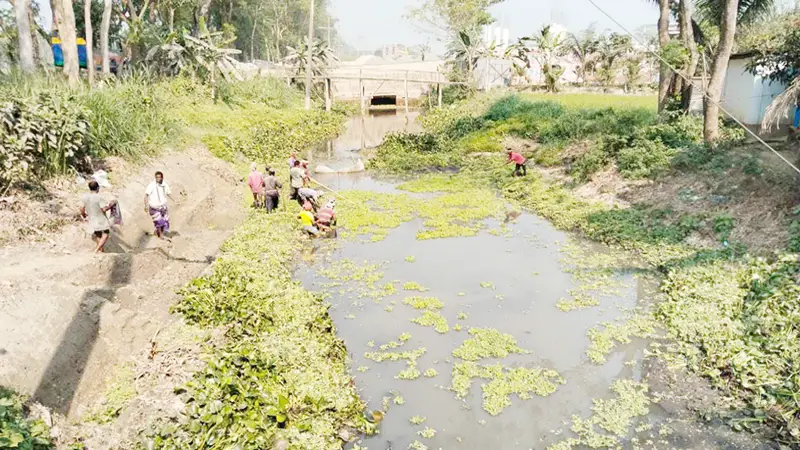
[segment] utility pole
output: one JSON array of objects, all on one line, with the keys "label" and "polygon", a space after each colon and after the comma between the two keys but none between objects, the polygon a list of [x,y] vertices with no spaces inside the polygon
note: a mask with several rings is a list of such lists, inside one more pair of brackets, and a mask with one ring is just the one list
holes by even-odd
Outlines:
[{"label": "utility pole", "polygon": [[311,95],[312,73],[313,48],[314,32],[314,20],[315,0],[310,0],[310,12],[308,36],[307,53],[306,73],[305,94],[305,109],[310,111],[311,105]]}]

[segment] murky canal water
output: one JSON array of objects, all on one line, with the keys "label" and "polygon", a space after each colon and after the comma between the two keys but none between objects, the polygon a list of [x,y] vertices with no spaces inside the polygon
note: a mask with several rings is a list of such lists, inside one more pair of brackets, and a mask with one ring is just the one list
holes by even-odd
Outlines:
[{"label": "murky canal water", "polygon": [[[542,449],[569,436],[572,416],[589,417],[593,400],[615,397],[609,388],[616,379],[641,380],[644,351],[649,342],[639,339],[614,348],[604,364],[594,364],[587,355],[588,331],[599,324],[619,320],[654,294],[654,283],[634,275],[635,269],[615,256],[617,268],[608,282],[616,287],[602,294],[594,293],[600,305],[566,312],[556,307],[558,300],[571,297],[569,291],[585,282],[574,269],[580,258],[602,258],[611,251],[600,245],[584,242],[554,228],[550,223],[527,212],[504,225],[495,220],[486,220],[487,227],[477,236],[417,241],[416,234],[424,225],[418,218],[391,230],[385,239],[376,243],[354,238],[315,242],[315,251],[296,274],[309,290],[325,293],[332,306],[330,313],[348,349],[357,385],[370,410],[388,409],[378,434],[359,442],[370,449],[405,449],[416,440],[433,449]],[[481,379],[474,379],[468,395],[460,400],[451,389],[451,372],[458,359],[451,353],[470,337],[469,328],[492,328],[514,337],[527,354],[513,354],[505,358],[480,360],[480,364],[502,363],[506,368],[539,368],[556,370],[566,382],[550,395],[522,399],[512,393],[510,406],[494,417],[483,409]],[[413,116],[383,115],[352,119],[342,137],[309,151],[309,159],[337,170],[353,166],[363,148],[379,145],[386,131],[417,130]],[[687,424],[686,431],[659,441],[662,445],[653,447],[651,425],[665,423],[665,411],[654,403],[647,418],[635,423],[650,424],[641,435],[652,448],[757,448],[748,444],[733,445],[726,430],[709,433],[707,428]],[[381,298],[364,297],[357,283],[337,284],[321,273],[347,259],[359,265],[378,264],[372,273],[383,273],[375,287],[393,281],[399,291]],[[364,354],[377,351],[380,345],[396,341],[404,334],[411,336],[396,352],[424,348],[427,352],[416,361],[420,372],[435,368],[436,376],[405,380],[396,377],[406,366],[405,360],[376,362]],[[348,190],[401,193],[390,180],[377,180],[363,173],[317,174],[315,178],[345,196]],[[410,322],[421,314],[402,300],[413,295],[438,298],[444,305],[441,312],[451,328],[446,334]],[[415,282],[429,290],[418,292],[399,289],[405,282]],[[432,439],[418,436],[425,426],[437,430]],[[411,417],[425,416],[424,424],[411,424]],[[411,196],[432,195],[404,193]]]},{"label": "murky canal water", "polygon": [[[546,222],[524,213],[510,228],[511,236],[495,236],[485,233],[472,237],[419,241],[414,237],[423,224],[416,220],[393,230],[385,240],[377,243],[339,242],[336,249],[318,257],[316,263],[300,271],[299,277],[310,290],[331,292],[324,285],[330,281],[316,271],[335,260],[346,258],[358,262],[382,262],[383,281],[414,281],[430,289],[421,295],[438,297],[445,304],[442,312],[450,325],[461,323],[464,330],[440,334],[428,327],[421,327],[409,321],[420,313],[402,303],[402,299],[415,293],[402,291],[377,303],[369,299],[358,300],[355,292],[331,293],[331,315],[350,352],[357,385],[372,409],[381,409],[383,397],[397,393],[405,399],[405,404],[391,406],[378,435],[364,440],[369,449],[406,448],[422,427],[412,425],[408,420],[415,415],[427,416],[426,425],[437,430],[436,437],[424,442],[431,448],[483,448],[488,449],[543,448],[557,438],[551,431],[569,428],[562,423],[574,414],[587,415],[593,398],[610,397],[609,386],[614,379],[637,377],[638,366],[625,365],[626,360],[641,360],[643,345],[641,341],[617,348],[605,365],[598,366],[590,362],[585,353],[588,344],[587,330],[600,322],[612,320],[621,315],[620,309],[636,306],[639,280],[623,275],[622,295],[601,297],[601,306],[565,313],[554,306],[576,283],[559,262],[564,256],[559,249],[570,238]],[[501,361],[509,367],[542,367],[557,370],[567,381],[551,396],[521,400],[512,395],[512,405],[495,418],[482,409],[480,382],[475,382],[466,401],[458,400],[448,389],[453,357],[450,353],[469,337],[466,331],[472,327],[489,327],[513,335],[530,354],[509,356]],[[439,376],[406,381],[394,378],[405,366],[404,361],[376,363],[364,357],[370,340],[379,345],[397,339],[404,332],[412,336],[405,348],[425,347],[428,352],[418,360],[420,370],[435,368]],[[390,313],[385,308],[392,299],[398,301]],[[494,283],[495,289],[481,287],[481,281]],[[461,310],[469,315],[465,321],[456,319]],[[364,374],[355,371],[361,366],[370,367]],[[408,256],[416,257],[412,264],[404,259]]]},{"label": "murky canal water", "polygon": [[[378,435],[364,439],[363,444],[372,449],[404,449],[416,439],[433,448],[510,449],[542,448],[560,439],[558,430],[569,430],[567,422],[573,414],[587,415],[593,398],[610,397],[609,385],[617,378],[639,378],[640,365],[624,363],[641,360],[645,342],[639,341],[616,348],[605,365],[593,365],[586,355],[588,330],[602,321],[612,321],[637,304],[642,291],[641,281],[628,274],[619,275],[619,294],[600,296],[600,306],[563,313],[555,304],[577,285],[561,250],[572,238],[531,214],[521,214],[501,236],[483,232],[479,236],[418,241],[415,233],[424,226],[418,218],[391,231],[385,240],[375,243],[344,239],[316,254],[313,262],[298,271],[298,276],[310,290],[329,293],[333,320],[350,353],[358,387],[372,410],[382,409],[385,397],[401,396],[405,401],[403,405],[391,404]],[[472,327],[488,327],[512,335],[529,354],[513,355],[501,360],[506,367],[538,367],[556,370],[567,381],[550,396],[521,400],[512,394],[512,405],[493,418],[482,407],[481,380],[475,380],[466,399],[458,400],[450,389],[453,352],[469,336],[467,332]],[[336,168],[348,167],[365,140],[376,146],[387,131],[417,129],[403,115],[386,115],[352,119],[344,136],[312,151],[313,162]],[[330,280],[318,272],[346,258],[360,264],[378,263],[383,276],[378,285],[391,281],[418,283],[430,289],[422,294],[402,290],[377,302],[359,297],[357,289],[330,288]],[[394,378],[406,366],[404,361],[377,363],[363,356],[407,332],[411,337],[403,349],[425,348],[428,352],[418,360],[419,370],[436,369],[438,376],[406,380]],[[402,303],[403,298],[414,295],[438,297],[445,305],[441,311],[452,331],[442,334],[411,322],[420,312]],[[392,183],[375,180],[365,173],[348,174],[318,174],[314,178],[336,190],[366,190],[391,193],[398,192]],[[416,435],[425,425],[438,431],[433,439],[423,439]],[[428,418],[424,425],[412,425],[409,420],[414,415]],[[490,219],[488,228],[498,228],[499,223]],[[463,328],[459,332],[451,328],[458,322]],[[461,312],[468,314],[466,320],[458,320]],[[481,287],[481,283],[492,283],[494,288]],[[499,360],[484,360],[488,365]]]}]

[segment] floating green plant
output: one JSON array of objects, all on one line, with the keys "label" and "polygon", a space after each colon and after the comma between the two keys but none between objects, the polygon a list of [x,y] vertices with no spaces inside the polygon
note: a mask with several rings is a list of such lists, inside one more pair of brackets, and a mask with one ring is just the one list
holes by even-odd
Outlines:
[{"label": "floating green plant", "polygon": [[435,429],[428,427],[424,428],[424,429],[417,432],[418,435],[424,438],[429,439],[433,438],[436,434],[437,433]]},{"label": "floating green plant", "polygon": [[596,297],[584,294],[578,294],[570,300],[561,298],[557,303],[556,306],[561,310],[565,312],[597,306],[601,303],[599,301]]},{"label": "floating green plant", "polygon": [[465,361],[454,365],[452,373],[451,388],[459,398],[464,398],[468,393],[474,378],[482,378],[490,381],[482,385],[483,395],[483,408],[491,415],[498,415],[511,404],[510,395],[515,393],[523,400],[530,399],[533,395],[546,396],[556,391],[558,385],[566,383],[564,379],[555,370],[536,368],[531,369],[523,368],[516,368],[512,369],[504,368],[500,363],[493,365],[479,365],[473,362]]},{"label": "floating green plant", "polygon": [[419,425],[425,422],[427,417],[416,415],[409,419],[410,423],[414,425]]},{"label": "floating green plant", "polygon": [[434,327],[435,330],[440,333],[446,333],[450,330],[446,319],[437,311],[424,310],[420,316],[411,320],[413,322],[421,326]]},{"label": "floating green plant", "polygon": [[403,289],[409,291],[418,291],[423,292],[428,290],[428,288],[423,287],[423,286],[416,282],[405,282],[403,285]]},{"label": "floating green plant", "polygon": [[444,307],[444,305],[438,298],[434,297],[423,297],[416,296],[412,297],[408,297],[403,300],[403,303],[411,306],[415,309],[440,309]]},{"label": "floating green plant", "polygon": [[504,358],[513,353],[520,354],[528,353],[523,349],[518,347],[516,339],[511,335],[502,333],[495,329],[487,328],[470,328],[469,333],[472,337],[466,340],[457,348],[451,353],[456,357],[468,361],[475,361],[485,358]]},{"label": "floating green plant", "polygon": [[436,377],[438,374],[438,373],[435,368],[431,368],[424,371],[423,375],[428,378]]},{"label": "floating green plant", "polygon": [[407,256],[403,259],[407,262],[411,263],[415,262],[415,257],[413,256]]},{"label": "floating green plant", "polygon": [[630,343],[632,337],[646,338],[651,336],[655,333],[654,323],[651,318],[640,314],[636,314],[619,323],[614,323],[606,322],[598,326],[591,328],[588,333],[590,341],[590,344],[586,352],[591,361],[597,364],[601,364],[606,362],[606,358],[616,344],[621,343],[623,344]]}]

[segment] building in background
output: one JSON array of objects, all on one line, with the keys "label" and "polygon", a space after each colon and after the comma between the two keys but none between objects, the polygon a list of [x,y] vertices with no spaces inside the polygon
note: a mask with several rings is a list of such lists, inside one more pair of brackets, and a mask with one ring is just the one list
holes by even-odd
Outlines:
[{"label": "building in background", "polygon": [[385,59],[398,59],[410,55],[409,48],[405,45],[396,43],[394,44],[386,45],[382,47],[381,56]]}]

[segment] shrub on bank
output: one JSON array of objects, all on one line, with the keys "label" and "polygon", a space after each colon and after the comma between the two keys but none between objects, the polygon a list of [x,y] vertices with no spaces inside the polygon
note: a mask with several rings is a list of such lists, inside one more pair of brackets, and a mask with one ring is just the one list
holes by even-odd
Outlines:
[{"label": "shrub on bank", "polygon": [[214,104],[209,98],[207,87],[183,77],[159,80],[138,76],[100,81],[93,89],[68,90],[59,78],[46,76],[27,78],[13,74],[0,79],[0,116],[0,191],[7,189],[15,182],[28,181],[66,172],[72,168],[84,169],[87,156],[95,159],[110,156],[134,158],[156,152],[188,126],[215,130],[219,135],[233,131],[249,132],[252,137],[241,144],[249,157],[283,148],[300,150],[315,142],[319,135],[308,135],[306,124],[315,130],[324,127],[326,136],[339,131],[341,117],[333,117],[319,112],[281,111],[299,103],[300,95],[279,80],[265,78],[225,85],[223,98],[228,104]]}]

